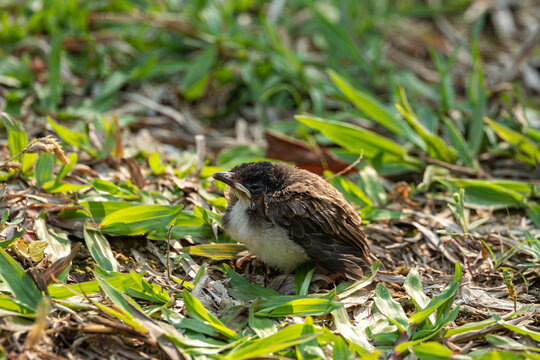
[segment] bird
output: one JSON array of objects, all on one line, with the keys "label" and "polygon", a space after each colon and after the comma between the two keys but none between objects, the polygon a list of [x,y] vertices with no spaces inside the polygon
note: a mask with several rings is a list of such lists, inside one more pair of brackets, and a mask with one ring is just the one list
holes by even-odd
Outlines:
[{"label": "bird", "polygon": [[320,176],[286,163],[261,161],[238,164],[228,172],[218,172],[211,175],[214,179],[226,184],[225,196],[228,204],[222,217],[223,230],[233,239],[245,245],[249,252],[257,257],[264,263],[285,273],[290,273],[302,264],[310,261],[330,272],[336,273],[352,280],[359,279],[369,272],[373,258],[369,249],[367,238],[362,228],[360,215],[347,201],[341,192]]}]

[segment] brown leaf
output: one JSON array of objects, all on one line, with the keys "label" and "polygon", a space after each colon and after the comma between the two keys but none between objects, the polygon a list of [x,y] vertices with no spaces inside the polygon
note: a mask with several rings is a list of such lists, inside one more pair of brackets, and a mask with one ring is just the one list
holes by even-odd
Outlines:
[{"label": "brown leaf", "polygon": [[74,244],[73,248],[71,249],[70,254],[66,256],[59,259],[50,265],[45,271],[43,275],[44,280],[47,285],[51,283],[53,276],[56,277],[60,275],[69,265],[72,261],[76,255],[82,243],[78,242],[78,243]]},{"label": "brown leaf", "polygon": [[[350,164],[341,160],[334,155],[330,153],[325,149],[315,149],[298,140],[289,137],[275,132],[265,131],[265,135],[268,145],[266,152],[266,157],[272,158],[289,162],[293,162],[299,167],[321,175],[325,170],[329,170],[334,173],[340,172],[346,169]],[[353,167],[342,174],[344,175],[357,172]]]},{"label": "brown leaf", "polygon": [[124,158],[123,148],[122,141],[121,133],[116,114],[115,116],[114,114],[113,119],[113,120],[115,128],[115,154],[116,158],[120,160],[120,159]]},{"label": "brown leaf", "polygon": [[145,181],[139,166],[136,162],[132,157],[128,157],[130,158],[123,158],[122,161],[127,167],[130,174],[131,180],[139,189],[143,189],[145,185]]}]

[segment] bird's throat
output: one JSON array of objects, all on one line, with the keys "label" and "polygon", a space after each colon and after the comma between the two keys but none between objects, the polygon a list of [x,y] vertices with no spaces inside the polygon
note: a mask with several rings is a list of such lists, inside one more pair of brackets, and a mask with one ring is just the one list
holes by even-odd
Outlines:
[{"label": "bird's throat", "polygon": [[244,244],[251,253],[255,255],[270,266],[277,268],[284,272],[291,272],[299,265],[307,261],[308,258],[304,250],[290,238],[286,230],[269,222],[262,214],[255,214],[253,209],[251,209],[248,203],[242,201],[240,199],[230,206],[223,217],[223,226],[227,233],[235,240]]}]

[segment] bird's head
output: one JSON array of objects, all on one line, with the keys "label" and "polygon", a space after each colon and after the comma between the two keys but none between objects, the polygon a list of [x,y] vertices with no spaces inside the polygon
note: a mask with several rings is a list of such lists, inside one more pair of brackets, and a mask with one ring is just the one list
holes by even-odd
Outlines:
[{"label": "bird's head", "polygon": [[228,172],[219,172],[212,175],[213,178],[226,184],[230,187],[232,196],[245,203],[251,208],[254,208],[263,201],[265,195],[280,189],[285,181],[288,168],[287,164],[274,163],[266,161],[259,162],[245,163],[236,166]]}]

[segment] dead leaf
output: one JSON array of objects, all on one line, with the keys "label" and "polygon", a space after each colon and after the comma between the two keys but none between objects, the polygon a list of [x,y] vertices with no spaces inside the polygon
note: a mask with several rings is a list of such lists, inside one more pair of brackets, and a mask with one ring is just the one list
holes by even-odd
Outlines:
[{"label": "dead leaf", "polygon": [[140,189],[143,189],[145,185],[145,181],[140,168],[136,161],[131,157],[127,158],[123,158],[122,161],[127,167],[130,174],[131,181]]},{"label": "dead leaf", "polygon": [[[268,145],[266,151],[266,157],[294,163],[300,168],[322,175],[325,170],[329,170],[334,173],[340,172],[346,169],[350,164],[338,158],[334,155],[330,153],[325,149],[315,149],[298,140],[289,137],[275,132],[265,131],[265,135]],[[357,172],[353,167],[342,174],[344,175],[351,174]]]}]

